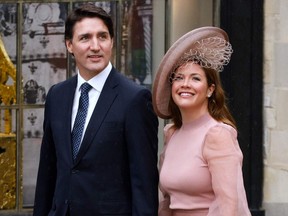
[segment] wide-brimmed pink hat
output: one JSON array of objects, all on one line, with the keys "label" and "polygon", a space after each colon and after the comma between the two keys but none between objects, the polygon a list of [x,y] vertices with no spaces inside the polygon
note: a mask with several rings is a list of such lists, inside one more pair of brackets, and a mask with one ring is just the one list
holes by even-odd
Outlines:
[{"label": "wide-brimmed pink hat", "polygon": [[228,36],[225,31],[217,27],[208,26],[195,29],[187,33],[177,40],[169,49],[164,56],[158,68],[154,81],[152,92],[153,102],[153,106],[156,113],[160,118],[167,119],[171,118],[171,114],[168,109],[171,93],[171,84],[169,80],[170,75],[176,64],[184,55],[193,55],[198,61],[201,66],[214,69],[219,72],[223,70],[223,65],[227,65],[230,59],[232,49]]}]

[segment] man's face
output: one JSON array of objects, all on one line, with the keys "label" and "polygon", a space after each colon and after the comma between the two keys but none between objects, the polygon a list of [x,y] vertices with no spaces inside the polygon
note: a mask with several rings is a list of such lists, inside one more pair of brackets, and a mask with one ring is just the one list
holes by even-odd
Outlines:
[{"label": "man's face", "polygon": [[104,23],[100,18],[85,18],[75,24],[73,31],[73,36],[72,40],[66,40],[66,45],[69,52],[73,54],[75,58],[76,64],[82,77],[86,80],[90,79],[102,71],[108,64],[110,60],[112,53],[113,43],[113,39],[111,38],[107,27]]}]

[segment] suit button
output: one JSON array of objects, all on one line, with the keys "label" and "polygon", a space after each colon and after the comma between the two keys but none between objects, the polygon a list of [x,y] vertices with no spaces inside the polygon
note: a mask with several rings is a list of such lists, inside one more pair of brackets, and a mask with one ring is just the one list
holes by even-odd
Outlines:
[{"label": "suit button", "polygon": [[66,199],[65,202],[65,204],[69,204],[69,200]]},{"label": "suit button", "polygon": [[79,170],[73,169],[72,172],[72,174],[75,174],[79,172]]}]

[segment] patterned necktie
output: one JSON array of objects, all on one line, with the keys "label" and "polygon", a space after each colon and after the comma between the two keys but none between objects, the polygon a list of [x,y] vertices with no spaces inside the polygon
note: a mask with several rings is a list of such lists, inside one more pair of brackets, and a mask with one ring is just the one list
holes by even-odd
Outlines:
[{"label": "patterned necktie", "polygon": [[81,95],[79,99],[79,104],[78,109],[73,128],[72,133],[72,139],[73,155],[73,159],[75,159],[77,155],[80,145],[84,127],[85,122],[88,108],[89,103],[89,99],[88,92],[91,90],[92,86],[91,86],[87,83],[83,83],[80,88],[81,90]]}]

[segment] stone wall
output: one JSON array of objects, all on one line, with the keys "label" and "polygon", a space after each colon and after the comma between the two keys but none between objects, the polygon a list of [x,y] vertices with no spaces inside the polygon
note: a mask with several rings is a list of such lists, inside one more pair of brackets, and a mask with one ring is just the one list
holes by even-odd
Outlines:
[{"label": "stone wall", "polygon": [[266,0],[264,7],[264,88],[264,174],[263,205],[267,216],[282,216],[288,214],[288,189],[287,185],[288,177],[288,94],[288,19],[288,0]]}]

